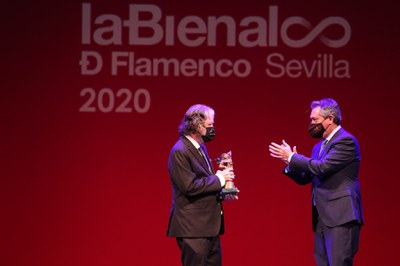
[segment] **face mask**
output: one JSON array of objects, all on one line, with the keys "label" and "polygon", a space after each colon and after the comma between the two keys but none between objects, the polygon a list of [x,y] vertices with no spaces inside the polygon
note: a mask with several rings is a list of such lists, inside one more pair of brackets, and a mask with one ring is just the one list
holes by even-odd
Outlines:
[{"label": "face mask", "polygon": [[313,138],[322,138],[323,134],[324,133],[326,129],[323,127],[322,122],[320,123],[315,123],[317,124],[310,123],[308,130],[308,131]]},{"label": "face mask", "polygon": [[206,135],[202,136],[202,138],[204,142],[208,142],[214,139],[216,133],[215,132],[215,128],[213,127],[206,127]]}]

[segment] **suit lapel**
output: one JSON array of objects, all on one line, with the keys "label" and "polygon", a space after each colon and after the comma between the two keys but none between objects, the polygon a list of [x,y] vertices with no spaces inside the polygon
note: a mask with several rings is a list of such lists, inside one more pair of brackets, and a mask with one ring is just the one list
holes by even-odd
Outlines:
[{"label": "suit lapel", "polygon": [[[186,137],[182,137],[181,139],[188,149],[200,164],[204,169],[207,173],[212,174],[214,173],[210,173],[207,163],[203,157],[200,153],[194,146]],[[211,166],[212,168],[212,165]]]},{"label": "suit lapel", "polygon": [[204,153],[206,157],[207,158],[203,158],[209,162],[207,163],[206,161],[207,166],[207,170],[208,168],[211,172],[211,174],[214,174],[214,170],[211,159],[209,157],[208,152],[204,144],[202,145]]},{"label": "suit lapel", "polygon": [[[317,149],[316,150],[316,155],[315,157],[319,159],[322,158],[323,153],[324,154],[327,147],[324,147],[324,150],[321,150],[321,147],[323,143],[323,140],[318,143],[319,144]],[[326,146],[328,146],[327,144]]]},{"label": "suit lapel", "polygon": [[[330,147],[340,135],[342,135],[343,132],[345,132],[343,128],[340,128],[332,137],[321,152],[318,158],[321,158],[325,156]],[[322,143],[322,140],[321,142],[319,147],[321,147]]]}]

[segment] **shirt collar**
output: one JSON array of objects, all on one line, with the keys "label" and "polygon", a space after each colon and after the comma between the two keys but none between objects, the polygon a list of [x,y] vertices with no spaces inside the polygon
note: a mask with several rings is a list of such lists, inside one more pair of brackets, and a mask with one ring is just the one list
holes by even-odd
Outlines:
[{"label": "shirt collar", "polygon": [[199,149],[200,148],[200,144],[198,142],[188,135],[185,135],[186,138],[194,145],[196,149]]},{"label": "shirt collar", "polygon": [[324,139],[327,140],[328,143],[330,140],[334,135],[335,133],[336,135],[336,132],[340,130],[341,126],[340,125],[338,126]]}]

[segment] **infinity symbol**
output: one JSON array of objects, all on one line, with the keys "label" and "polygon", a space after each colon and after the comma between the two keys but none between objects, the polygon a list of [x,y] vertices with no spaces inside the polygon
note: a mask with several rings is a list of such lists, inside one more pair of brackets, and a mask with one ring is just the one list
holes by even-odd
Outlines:
[{"label": "infinity symbol", "polygon": [[[291,17],[286,19],[282,25],[281,32],[281,36],[283,40],[288,46],[297,48],[306,46],[319,36],[319,39],[327,46],[333,48],[338,48],[343,46],[347,44],[350,39],[351,35],[351,29],[350,25],[347,20],[341,17],[329,17],[324,19],[302,39],[298,40],[294,40],[289,37],[287,33],[289,28],[293,25],[301,25],[310,30],[312,27],[311,23],[305,19],[301,17]],[[319,35],[324,31],[322,30],[332,25],[339,25],[344,29],[344,33],[342,38],[336,40],[330,39],[324,35]]]}]

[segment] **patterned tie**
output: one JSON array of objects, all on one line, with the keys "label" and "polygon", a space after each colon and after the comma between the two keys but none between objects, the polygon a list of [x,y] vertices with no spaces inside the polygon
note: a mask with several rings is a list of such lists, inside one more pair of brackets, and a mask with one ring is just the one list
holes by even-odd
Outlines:
[{"label": "patterned tie", "polygon": [[213,173],[208,157],[206,154],[206,152],[204,150],[203,146],[200,146],[200,148],[198,148],[199,151],[202,156],[206,162],[209,170],[212,174]]},{"label": "patterned tie", "polygon": [[320,155],[322,151],[328,142],[327,138],[326,140],[325,138],[321,146],[319,154]]}]

